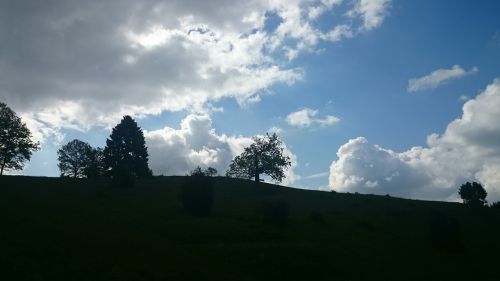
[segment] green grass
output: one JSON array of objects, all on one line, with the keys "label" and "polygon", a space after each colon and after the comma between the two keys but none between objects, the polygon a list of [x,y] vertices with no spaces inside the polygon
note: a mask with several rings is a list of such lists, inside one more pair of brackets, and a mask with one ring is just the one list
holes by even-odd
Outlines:
[{"label": "green grass", "polygon": [[[191,217],[182,210],[178,197],[179,188],[184,183],[185,177],[158,177],[138,182],[136,187],[127,189],[113,188],[107,180],[96,180],[25,177],[0,177],[0,280],[90,280],[312,280],[499,280],[500,216],[491,209],[474,210],[457,203],[418,201],[381,196],[333,193],[300,190],[233,179],[216,178],[213,216],[205,218]],[[437,210],[446,216],[457,220],[461,227],[463,251],[449,252],[434,248],[429,239],[429,215],[432,210]],[[262,202],[276,199],[287,202],[290,209],[290,218],[287,224],[281,225],[263,222],[259,209]],[[324,217],[324,223],[310,218],[312,212]]]}]

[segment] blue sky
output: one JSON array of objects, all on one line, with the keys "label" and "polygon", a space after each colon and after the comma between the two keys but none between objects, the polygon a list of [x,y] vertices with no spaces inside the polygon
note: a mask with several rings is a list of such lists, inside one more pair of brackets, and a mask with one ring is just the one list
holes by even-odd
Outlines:
[{"label": "blue sky", "polygon": [[[230,159],[254,136],[276,129],[294,158],[293,175],[285,184],[305,188],[385,194],[389,193],[405,197],[447,200],[456,200],[455,188],[465,180],[481,180],[493,198],[499,197],[500,145],[498,130],[498,110],[463,105],[469,102],[486,106],[498,103],[496,78],[500,77],[500,3],[496,1],[399,1],[395,0],[315,1],[284,1],[251,3],[220,0],[208,9],[201,1],[173,1],[167,4],[152,4],[146,0],[138,10],[134,1],[110,1],[110,5],[85,4],[26,7],[7,1],[2,10],[6,13],[0,29],[0,40],[8,42],[8,52],[0,58],[0,73],[7,73],[0,81],[3,86],[0,97],[24,117],[43,143],[42,150],[36,153],[23,174],[58,176],[56,152],[61,145],[76,137],[95,146],[103,146],[112,126],[125,114],[134,115],[146,133],[152,156],[151,163],[156,174],[183,174],[199,161],[201,165],[213,165],[223,172]],[[18,35],[34,23],[45,39],[29,33]],[[469,132],[491,139],[486,146],[474,141]],[[295,123],[287,116],[307,109],[312,115],[298,115]],[[464,114],[470,111],[477,119],[465,120]],[[437,133],[437,140],[431,143],[427,137]],[[461,160],[475,164],[455,166]],[[416,82],[413,91],[410,86],[411,78]],[[115,11],[120,6],[125,12],[121,14]],[[24,79],[10,79],[9,74]],[[109,17],[99,14],[107,10]],[[33,47],[18,47],[30,43]]]}]

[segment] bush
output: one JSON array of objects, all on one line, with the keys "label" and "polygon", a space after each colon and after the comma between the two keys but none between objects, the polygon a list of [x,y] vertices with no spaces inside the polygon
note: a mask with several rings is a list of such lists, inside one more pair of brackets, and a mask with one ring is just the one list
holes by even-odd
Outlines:
[{"label": "bush", "polygon": [[264,222],[275,224],[280,224],[282,225],[287,223],[289,218],[289,208],[288,204],[284,201],[280,199],[273,199],[271,200],[263,201],[260,206],[261,215]]},{"label": "bush", "polygon": [[180,198],[182,206],[186,212],[192,215],[197,216],[203,217],[210,216],[212,211],[214,190],[213,189],[213,182],[211,177],[200,175],[194,175],[186,178],[188,179],[182,187],[181,186]]},{"label": "bush", "polygon": [[461,240],[461,231],[460,224],[454,219],[446,216],[439,211],[433,210],[429,216],[429,236],[432,246],[436,249],[449,253],[455,253],[460,252],[464,250],[464,246]]}]

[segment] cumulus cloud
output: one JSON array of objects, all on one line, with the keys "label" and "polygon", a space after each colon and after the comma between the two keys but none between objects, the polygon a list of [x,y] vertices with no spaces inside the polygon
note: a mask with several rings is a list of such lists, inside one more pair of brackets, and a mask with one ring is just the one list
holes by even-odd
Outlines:
[{"label": "cumulus cloud", "polygon": [[462,116],[449,124],[443,134],[433,134],[428,136],[427,147],[414,147],[407,151],[399,153],[369,143],[367,139],[362,137],[350,140],[339,148],[337,154],[338,160],[331,163],[329,182],[330,188],[340,191],[354,191],[381,194],[390,194],[405,197],[431,199],[458,200],[457,190],[460,185],[467,181],[479,181],[484,185],[489,195],[487,199],[494,201],[500,199],[500,122],[500,110],[500,79],[495,79],[483,92],[473,99],[468,100],[464,105]]},{"label": "cumulus cloud", "polygon": [[[252,141],[251,137],[237,136],[228,136],[224,134],[217,134],[213,128],[211,118],[207,115],[197,115],[191,114],[181,121],[180,129],[176,129],[168,127],[159,130],[151,131],[145,131],[145,136],[150,156],[149,162],[154,174],[159,175],[184,175],[192,171],[195,167],[200,166],[204,168],[209,167],[215,167],[222,175],[227,170],[232,159],[243,152],[244,148],[250,145]],[[285,154],[291,157],[292,167],[286,171],[286,178],[283,184],[289,184],[299,179],[299,176],[294,173],[294,169],[297,165],[297,157],[285,146]]]},{"label": "cumulus cloud", "polygon": [[308,127],[314,124],[318,124],[322,127],[330,126],[339,122],[340,120],[339,118],[332,115],[327,115],[322,118],[315,118],[319,111],[308,108],[307,108],[291,113],[286,117],[286,120],[289,125],[303,128],[304,127]]},{"label": "cumulus cloud", "polygon": [[353,9],[347,12],[347,14],[352,17],[360,16],[363,22],[361,29],[364,30],[370,30],[380,26],[387,14],[390,3],[390,0],[360,0],[362,1],[357,1]]},{"label": "cumulus cloud", "polygon": [[476,66],[467,71],[458,65],[454,65],[449,69],[439,69],[432,72],[428,75],[418,78],[413,78],[409,80],[408,85],[408,92],[414,92],[426,90],[430,90],[434,89],[447,82],[451,80],[458,79],[468,75],[476,74],[479,70]]},{"label": "cumulus cloud", "polygon": [[[6,0],[0,2],[0,38],[2,45],[0,56],[0,99],[25,116],[42,131],[41,137],[50,131],[58,132],[62,129],[88,130],[92,126],[109,126],[116,123],[125,113],[137,117],[159,114],[164,111],[208,112],[212,104],[223,98],[234,98],[242,105],[259,101],[263,93],[276,84],[292,84],[303,78],[303,70],[289,66],[282,58],[292,60],[305,50],[312,50],[321,40],[336,41],[356,35],[360,29],[358,21],[339,15],[338,25],[327,28],[319,28],[318,18],[332,15],[326,12],[342,8],[355,11],[349,16],[361,19],[363,26],[377,18],[375,26],[381,23],[385,14],[378,5],[368,5],[363,1],[320,0],[234,1],[225,0],[207,1],[182,0],[164,1],[142,0],[112,0],[103,2],[54,0],[46,2]],[[268,22],[271,15],[279,19],[277,26],[271,28]]]}]

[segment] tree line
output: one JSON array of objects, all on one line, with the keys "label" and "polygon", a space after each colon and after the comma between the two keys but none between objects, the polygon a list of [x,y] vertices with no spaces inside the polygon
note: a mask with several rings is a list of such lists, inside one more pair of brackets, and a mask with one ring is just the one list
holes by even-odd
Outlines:
[{"label": "tree line", "polygon": [[[57,153],[59,162],[58,166],[62,176],[78,178],[109,177],[117,180],[122,185],[132,181],[136,178],[143,178],[152,176],[152,172],[148,165],[148,153],[143,132],[132,117],[124,116],[120,123],[114,128],[104,148],[94,148],[89,144],[77,139],[71,141],[60,148]],[[233,159],[225,176],[249,179],[253,178],[256,182],[260,182],[260,175],[265,174],[280,183],[285,176],[285,171],[291,164],[290,157],[285,155],[282,142],[276,134],[268,135],[253,138],[253,143],[240,154]],[[217,174],[217,169],[210,167],[203,171],[199,166],[192,171],[190,175],[200,175],[213,176]]]},{"label": "tree line", "polygon": [[[130,116],[124,116],[120,123],[113,128],[104,148],[95,148],[83,141],[75,139],[65,144],[57,152],[58,166],[62,177],[85,178],[110,177],[117,185],[126,185],[132,183],[135,179],[151,177],[153,173],[148,164],[149,156],[143,132],[134,119]],[[233,159],[225,176],[249,179],[259,182],[261,174],[265,174],[279,183],[285,178],[285,170],[291,166],[290,157],[284,154],[283,144],[276,134],[268,135],[261,137],[254,137],[251,145],[245,148],[243,153]],[[0,175],[3,175],[4,170],[19,170],[23,168],[25,162],[30,160],[32,153],[40,148],[40,144],[33,140],[33,135],[17,115],[4,103],[0,103]],[[199,167],[192,171],[192,175],[198,175],[202,174],[210,176],[217,174],[216,170],[210,166],[204,171]]]},{"label": "tree line", "polygon": [[110,136],[106,141],[106,146],[103,148],[94,148],[87,143],[77,139],[71,141],[60,148],[57,153],[59,162],[58,166],[61,172],[61,176],[65,176],[77,178],[88,177],[86,178],[105,177],[109,177],[113,179],[115,183],[124,185],[132,183],[135,178],[144,178],[152,176],[152,172],[148,165],[148,153],[142,129],[137,124],[135,120],[129,116],[124,116],[120,123],[114,127]]},{"label": "tree line", "polygon": [[[57,152],[58,166],[63,177],[86,178],[108,177],[113,179],[113,183],[123,186],[133,184],[134,179],[152,177],[152,172],[148,164],[149,156],[143,132],[134,119],[127,115],[113,128],[104,148],[95,148],[83,141],[75,139],[62,146]],[[246,179],[253,179],[257,182],[261,182],[260,175],[267,175],[276,182],[281,182],[285,177],[285,170],[291,166],[291,158],[284,154],[284,147],[282,142],[276,134],[253,138],[253,143],[231,161],[225,176]],[[34,140],[32,134],[26,125],[17,114],[4,103],[0,102],[0,176],[7,170],[20,170],[24,168],[24,163],[30,160],[32,153],[40,148],[40,143]],[[487,193],[480,183],[474,182],[468,182],[459,187],[459,195],[465,204],[471,206],[483,206],[487,204],[486,198]],[[217,174],[217,170],[210,167],[203,171],[199,166],[191,172],[190,176],[213,176]],[[500,207],[500,202],[495,202],[491,206],[496,208]]]}]

